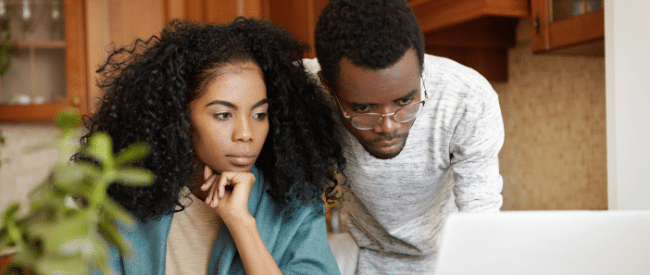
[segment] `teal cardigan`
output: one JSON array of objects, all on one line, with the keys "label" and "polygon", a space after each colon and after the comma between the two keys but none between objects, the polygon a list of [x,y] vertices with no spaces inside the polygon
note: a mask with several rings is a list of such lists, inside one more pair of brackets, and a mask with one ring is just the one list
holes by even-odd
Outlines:
[{"label": "teal cardigan", "polygon": [[[253,187],[249,200],[249,212],[255,218],[257,227],[263,241],[274,259],[284,274],[340,274],[337,265],[327,242],[327,234],[324,216],[309,205],[298,207],[289,218],[278,213],[275,203],[266,191],[269,186],[258,169],[254,167],[251,171],[257,179]],[[166,245],[173,214],[145,223],[138,223],[134,229],[124,229],[124,233],[130,242],[133,252],[131,257],[122,255],[112,246],[110,253],[110,263],[117,274],[165,274]],[[219,232],[211,253],[208,270],[208,274],[245,274],[235,243],[225,225],[221,225]]]}]

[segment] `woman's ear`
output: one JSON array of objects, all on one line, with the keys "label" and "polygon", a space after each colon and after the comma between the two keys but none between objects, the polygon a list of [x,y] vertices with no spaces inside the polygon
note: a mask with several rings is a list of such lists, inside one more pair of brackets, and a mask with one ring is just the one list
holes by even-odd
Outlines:
[{"label": "woman's ear", "polygon": [[325,88],[327,92],[331,95],[333,95],[331,88],[329,84],[323,76],[322,73],[323,72],[319,70],[317,74],[319,78],[320,81]]}]

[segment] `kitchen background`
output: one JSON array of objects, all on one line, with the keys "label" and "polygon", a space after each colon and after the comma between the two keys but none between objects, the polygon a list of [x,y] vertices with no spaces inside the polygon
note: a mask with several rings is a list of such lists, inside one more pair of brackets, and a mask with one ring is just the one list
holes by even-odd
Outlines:
[{"label": "kitchen background", "polygon": [[[532,41],[533,18],[521,18],[516,23],[516,40],[514,46],[507,49],[507,81],[490,81],[499,95],[506,133],[504,146],[500,154],[500,171],[504,181],[504,210],[608,209],[605,101],[605,57],[574,56],[551,54],[533,54]],[[103,49],[107,49],[110,41],[118,45],[129,43],[136,37],[146,37],[159,32],[163,24],[165,15],[173,17],[175,13],[188,14],[192,11],[175,0],[163,1],[168,5],[146,5],[125,1],[89,1],[85,4],[87,20],[96,22],[87,25],[86,46],[88,65],[86,69],[89,75],[105,57]],[[0,211],[4,210],[9,203],[16,200],[25,202],[28,191],[46,176],[49,169],[57,159],[57,152],[53,150],[24,153],[25,148],[36,143],[49,140],[56,135],[56,128],[49,122],[0,122],[0,130],[6,138],[6,144],[0,148],[0,194]],[[251,11],[241,5],[244,1],[237,1],[236,13],[245,15]],[[90,97],[98,92],[90,88]]]}]

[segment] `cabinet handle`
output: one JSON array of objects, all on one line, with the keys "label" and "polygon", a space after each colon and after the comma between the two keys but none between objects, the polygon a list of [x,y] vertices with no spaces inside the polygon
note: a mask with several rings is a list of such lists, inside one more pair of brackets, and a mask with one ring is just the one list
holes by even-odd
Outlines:
[{"label": "cabinet handle", "polygon": [[540,33],[540,25],[539,14],[537,14],[535,20],[533,22],[533,26],[534,26],[536,31],[536,35],[539,35]]}]

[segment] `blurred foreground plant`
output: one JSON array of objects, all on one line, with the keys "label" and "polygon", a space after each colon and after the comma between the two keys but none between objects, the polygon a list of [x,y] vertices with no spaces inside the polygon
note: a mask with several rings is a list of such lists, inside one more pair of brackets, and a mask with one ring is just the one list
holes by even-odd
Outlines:
[{"label": "blurred foreground plant", "polygon": [[[147,185],[153,181],[154,175],[148,170],[131,166],[131,164],[143,158],[149,151],[148,145],[140,143],[129,146],[114,157],[111,138],[107,134],[98,132],[89,138],[87,146],[79,150],[74,135],[81,122],[81,117],[76,110],[68,109],[59,114],[55,120],[62,136],[58,140],[34,149],[55,146],[60,149],[60,158],[47,179],[32,191],[29,198],[29,211],[22,217],[18,217],[19,203],[12,204],[4,213],[0,230],[0,250],[13,245],[17,252],[12,258],[8,274],[87,274],[95,268],[105,274],[112,273],[108,260],[108,241],[125,254],[130,254],[130,246],[119,231],[119,226],[131,227],[136,223],[129,213],[107,196],[106,190],[111,183],[117,181],[121,183],[135,185]],[[78,151],[93,160],[68,162],[69,155]]]},{"label": "blurred foreground plant", "polygon": [[[0,147],[3,147],[5,143],[5,137],[3,135],[1,129],[0,132]],[[2,151],[1,149],[0,151],[0,167],[2,166],[2,162],[3,162],[1,153]]]}]

